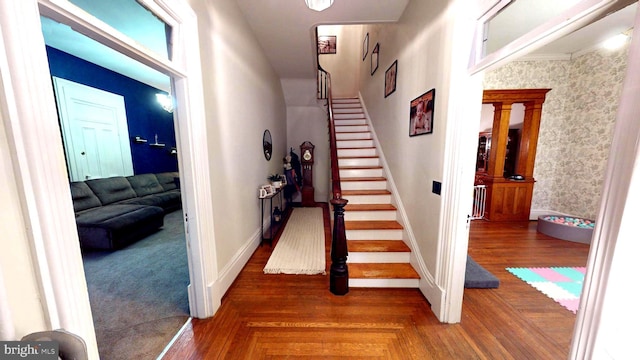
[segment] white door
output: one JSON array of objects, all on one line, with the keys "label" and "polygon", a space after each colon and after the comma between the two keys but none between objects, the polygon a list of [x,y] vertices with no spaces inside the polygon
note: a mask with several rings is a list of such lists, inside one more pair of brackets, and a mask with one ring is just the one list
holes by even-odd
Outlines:
[{"label": "white door", "polygon": [[124,100],[123,96],[111,93],[67,80],[53,77],[54,86],[68,167],[71,181],[81,181],[89,179],[133,175],[133,169]]}]

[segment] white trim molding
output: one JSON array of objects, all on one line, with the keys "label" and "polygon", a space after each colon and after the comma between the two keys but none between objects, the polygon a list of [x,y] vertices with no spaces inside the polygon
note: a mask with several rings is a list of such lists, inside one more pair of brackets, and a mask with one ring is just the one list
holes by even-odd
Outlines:
[{"label": "white trim molding", "polygon": [[[636,228],[636,214],[625,214],[626,209],[637,208],[640,198],[629,196],[632,186],[639,186],[640,166],[640,123],[637,119],[637,115],[640,111],[640,86],[637,81],[640,76],[640,38],[633,37],[630,45],[627,71],[620,100],[605,178],[603,185],[602,198],[592,241],[574,333],[569,359],[584,359],[601,358],[605,353],[607,347],[614,344],[607,344],[606,329],[600,331],[606,306],[606,295],[608,288],[615,282],[610,279],[611,270],[617,246],[637,243],[637,237],[633,230],[620,233],[623,224],[627,230]],[[621,324],[635,324],[626,308],[616,319],[605,319],[619,324],[617,331],[629,326]],[[630,268],[633,264],[626,262],[615,266]],[[635,25],[640,27],[640,12],[636,16]],[[636,180],[631,182],[635,174]]]},{"label": "white trim molding", "polygon": [[2,105],[10,116],[5,121],[15,166],[15,170],[28,228],[28,233],[39,277],[41,296],[49,329],[63,328],[82,337],[87,344],[90,359],[98,359],[98,353],[71,198],[50,75],[40,21],[40,11],[71,26],[75,29],[173,77],[177,102],[176,120],[183,194],[183,208],[188,219],[186,225],[191,283],[189,292],[194,295],[190,300],[192,315],[198,317],[212,316],[220,305],[221,293],[210,290],[218,277],[210,188],[209,167],[205,117],[196,15],[185,1],[154,0],[157,5],[175,18],[173,46],[176,57],[171,61],[156,58],[134,45],[119,33],[62,0],[25,0],[21,1],[0,1],[0,33],[3,42],[0,66],[2,74],[2,91],[6,100]]},{"label": "white trim molding", "polygon": [[6,120],[7,134],[12,144],[16,175],[28,227],[28,235],[36,263],[49,330],[63,328],[82,337],[86,343],[91,358],[98,358],[97,346],[81,256],[65,162],[52,87],[36,1],[0,1],[0,23],[8,68],[3,70],[3,91],[12,104],[7,104],[12,115]]}]

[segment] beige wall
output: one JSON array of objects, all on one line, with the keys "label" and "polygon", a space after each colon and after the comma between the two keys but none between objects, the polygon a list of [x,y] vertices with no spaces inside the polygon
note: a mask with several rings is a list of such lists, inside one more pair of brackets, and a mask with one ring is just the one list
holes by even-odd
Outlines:
[{"label": "beige wall", "polygon": [[514,61],[485,75],[484,87],[488,89],[551,88],[543,107],[534,174],[536,181],[532,203],[532,212],[552,211],[595,219],[599,207],[602,184],[621,90],[626,68],[628,46],[616,51],[596,50],[569,60],[543,61]]},{"label": "beige wall", "polygon": [[[218,270],[225,268],[260,230],[260,206],[257,188],[268,183],[267,176],[271,173],[282,172],[282,157],[287,147],[286,109],[280,80],[263,53],[254,35],[235,2],[223,0],[188,0],[192,7],[198,15],[205,102],[207,120],[212,197],[215,229]],[[262,143],[263,131],[270,129],[273,141],[273,157],[268,162],[263,155]]]},{"label": "beige wall", "polygon": [[[369,57],[364,61],[362,60],[363,48],[363,39],[357,36],[352,36],[353,33],[362,31],[363,25],[357,25],[344,26],[338,25],[324,25],[318,27],[318,35],[335,35],[337,38],[336,45],[336,54],[321,54],[319,57],[319,63],[332,77],[332,93],[334,97],[356,97],[358,94],[358,77],[359,71],[363,64],[369,65]],[[370,43],[370,49],[372,49],[374,44]]]},{"label": "beige wall", "polygon": [[[315,146],[314,151],[313,180],[315,200],[319,202],[328,202],[330,186],[329,184],[330,164],[329,140],[327,128],[327,119],[326,102],[316,98],[316,91],[317,83],[315,79],[284,79],[281,81],[285,97],[285,101],[287,105],[287,133],[288,149],[292,148],[297,155],[301,157],[300,146],[304,141],[309,141]],[[301,201],[300,192],[292,200]]]},{"label": "beige wall", "polygon": [[[10,314],[0,314],[0,340],[16,340],[27,334],[46,328],[45,314],[41,303],[36,271],[34,266],[28,239],[26,223],[22,215],[22,209],[21,200],[18,196],[18,191],[11,153],[2,115],[0,112],[0,204],[0,222],[2,230],[0,258],[0,275],[2,279],[0,283],[0,302],[6,302],[9,306]],[[0,88],[0,105],[3,101],[3,95]],[[1,318],[9,315],[10,319]]]},{"label": "beige wall", "polygon": [[[452,48],[450,40],[453,17],[447,10],[448,1],[421,1],[415,0],[410,2],[398,24],[366,25],[360,35],[360,43],[368,31],[370,48],[380,43],[379,69],[371,77],[369,65],[360,68],[360,90],[391,172],[407,214],[409,223],[418,244],[420,253],[430,273],[436,275],[440,216],[442,197],[431,192],[432,181],[442,181],[444,152],[446,113],[448,107],[449,77],[451,66],[450,59]],[[432,89],[436,89],[433,133],[409,138],[409,105],[411,100]],[[397,59],[397,90],[385,99],[384,94],[385,71]],[[364,63],[368,64],[371,50]]]}]

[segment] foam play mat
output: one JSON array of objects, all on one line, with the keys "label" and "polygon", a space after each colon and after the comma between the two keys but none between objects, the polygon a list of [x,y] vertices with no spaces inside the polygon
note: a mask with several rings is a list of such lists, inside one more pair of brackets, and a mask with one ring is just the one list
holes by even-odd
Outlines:
[{"label": "foam play mat", "polygon": [[577,313],[586,267],[548,267],[546,268],[506,268],[506,270],[527,283],[575,314]]}]

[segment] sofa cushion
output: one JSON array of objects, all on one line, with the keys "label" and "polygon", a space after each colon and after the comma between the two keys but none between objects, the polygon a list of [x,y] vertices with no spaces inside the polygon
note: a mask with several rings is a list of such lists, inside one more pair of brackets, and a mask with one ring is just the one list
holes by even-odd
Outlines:
[{"label": "sofa cushion", "polygon": [[111,178],[106,178],[87,180],[85,182],[91,189],[99,199],[102,204],[105,205],[128,199],[135,198],[136,194],[128,180],[124,177],[109,177]]},{"label": "sofa cushion", "polygon": [[83,248],[106,249],[119,249],[136,241],[163,226],[164,212],[161,208],[153,206],[129,205],[112,204],[96,209],[88,209],[77,214],[76,223],[77,223],[79,239]]},{"label": "sofa cushion", "polygon": [[166,172],[164,173],[160,173],[156,174],[156,178],[165,191],[174,190],[179,188],[179,172]]},{"label": "sofa cushion", "polygon": [[127,179],[131,185],[138,197],[159,193],[165,191],[154,174],[141,174],[127,177]]},{"label": "sofa cushion", "polygon": [[77,212],[88,209],[98,207],[102,205],[100,201],[88,186],[85,182],[72,182],[70,185],[74,209],[75,212]]},{"label": "sofa cushion", "polygon": [[166,211],[164,212],[169,212],[181,208],[181,199],[179,190],[174,190],[172,191],[164,192],[126,200],[118,204],[130,204],[141,205],[156,206],[161,207]]}]

